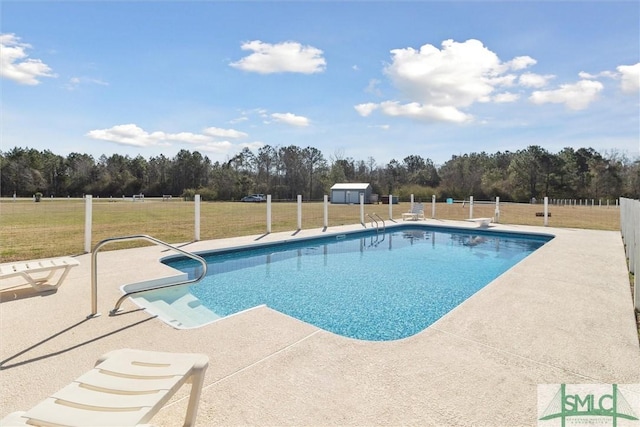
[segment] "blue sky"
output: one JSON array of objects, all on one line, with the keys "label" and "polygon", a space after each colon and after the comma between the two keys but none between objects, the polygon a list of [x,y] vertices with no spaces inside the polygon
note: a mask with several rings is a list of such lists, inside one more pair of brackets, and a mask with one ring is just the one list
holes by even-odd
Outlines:
[{"label": "blue sky", "polygon": [[636,1],[451,1],[352,1],[348,2],[210,1],[177,2],[161,1],[2,1],[0,19],[1,151],[24,146],[66,155],[74,151],[98,156],[115,154],[172,157],[181,149],[200,152],[214,161],[225,161],[246,146],[256,152],[261,145],[315,147],[328,158],[374,159],[378,166],[414,154],[442,164],[454,155],[476,152],[515,151],[536,144],[556,153],[565,147],[592,147],[602,153],[616,151],[633,158],[640,157],[640,3]]}]

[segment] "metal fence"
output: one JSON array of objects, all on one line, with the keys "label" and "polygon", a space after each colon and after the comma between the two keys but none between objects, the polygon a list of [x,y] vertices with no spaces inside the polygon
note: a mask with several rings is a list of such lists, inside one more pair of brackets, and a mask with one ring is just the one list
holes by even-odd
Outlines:
[{"label": "metal fence", "polygon": [[[179,243],[276,232],[326,228],[349,224],[372,225],[370,216],[388,221],[402,221],[403,214],[411,211],[414,204],[420,203],[426,219],[447,220],[464,220],[474,217],[492,218],[499,223],[542,226],[620,230],[620,208],[617,201],[593,201],[542,200],[535,203],[506,203],[499,200],[479,201],[474,199],[437,201],[432,197],[428,201],[412,197],[390,204],[333,204],[325,200],[273,200],[269,203],[186,201],[180,198],[122,198],[42,199],[39,203],[31,199],[0,198],[0,262],[84,253],[103,239],[124,235],[146,234],[170,243]],[[136,245],[136,243],[125,243],[112,249]],[[386,200],[399,200],[395,195]]]},{"label": "metal fence", "polygon": [[628,261],[629,271],[634,274],[634,306],[636,310],[640,310],[640,295],[638,281],[638,272],[640,269],[640,200],[621,198],[620,203],[621,231],[622,236],[625,246],[625,251]]}]

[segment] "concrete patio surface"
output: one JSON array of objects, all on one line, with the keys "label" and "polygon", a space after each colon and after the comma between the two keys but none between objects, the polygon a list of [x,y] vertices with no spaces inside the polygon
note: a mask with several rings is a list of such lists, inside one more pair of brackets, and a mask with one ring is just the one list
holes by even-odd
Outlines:
[{"label": "concrete patio surface", "polygon": [[[538,424],[538,384],[582,383],[633,384],[634,393],[640,393],[640,353],[622,241],[619,232],[498,225],[493,230],[554,234],[555,238],[425,330],[407,339],[385,342],[371,342],[349,339],[320,329],[263,306],[196,329],[176,330],[126,300],[121,315],[109,316],[123,284],[173,275],[173,270],[157,261],[169,253],[155,246],[98,253],[98,308],[102,316],[86,319],[90,311],[91,255],[79,255],[80,266],[73,269],[58,292],[40,295],[28,288],[0,292],[0,418],[16,410],[26,410],[91,368],[98,357],[110,350],[126,347],[150,350],[205,353],[211,358],[198,413],[198,426],[266,425],[271,426],[359,425],[414,426],[530,426]],[[308,237],[359,229],[361,225],[191,243],[182,249],[194,251]],[[185,387],[151,421],[156,426],[177,426],[183,422],[189,389]],[[425,220],[420,223],[475,228],[468,222]]]}]

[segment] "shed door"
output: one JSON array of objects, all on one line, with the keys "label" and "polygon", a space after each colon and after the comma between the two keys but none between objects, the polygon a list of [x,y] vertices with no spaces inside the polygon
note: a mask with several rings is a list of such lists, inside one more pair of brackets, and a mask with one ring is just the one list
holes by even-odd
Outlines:
[{"label": "shed door", "polygon": [[361,193],[357,190],[353,190],[351,191],[347,191],[347,203],[350,203],[359,204],[359,195]]}]

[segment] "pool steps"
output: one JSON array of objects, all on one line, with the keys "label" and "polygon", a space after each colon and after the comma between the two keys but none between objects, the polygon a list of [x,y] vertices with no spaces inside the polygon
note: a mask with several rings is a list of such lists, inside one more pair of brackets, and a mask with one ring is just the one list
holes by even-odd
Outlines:
[{"label": "pool steps", "polygon": [[151,314],[156,315],[169,324],[180,329],[197,327],[221,318],[222,317],[202,305],[196,297],[189,293],[187,287],[180,287],[161,291],[163,295],[145,294],[140,294],[132,298],[138,305],[144,308]]},{"label": "pool steps", "polygon": [[143,289],[151,289],[157,287],[163,286],[168,284],[177,283],[188,279],[188,273],[179,273],[174,275],[166,277],[144,281],[127,284],[122,286],[121,289],[123,293],[126,293]]}]

